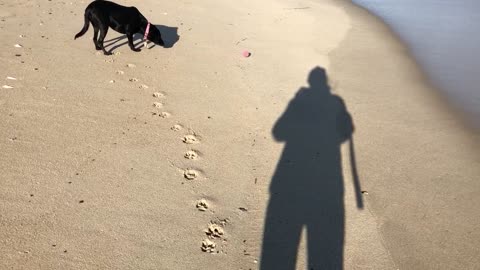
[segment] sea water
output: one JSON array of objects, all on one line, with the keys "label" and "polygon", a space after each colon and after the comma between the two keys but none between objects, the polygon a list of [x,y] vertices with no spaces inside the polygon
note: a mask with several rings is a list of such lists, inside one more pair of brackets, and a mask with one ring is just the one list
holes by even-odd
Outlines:
[{"label": "sea water", "polygon": [[453,107],[465,114],[469,123],[478,130],[480,130],[480,0],[353,0],[353,2],[365,8],[386,22],[391,28],[409,48],[413,56],[433,83],[451,103]]}]

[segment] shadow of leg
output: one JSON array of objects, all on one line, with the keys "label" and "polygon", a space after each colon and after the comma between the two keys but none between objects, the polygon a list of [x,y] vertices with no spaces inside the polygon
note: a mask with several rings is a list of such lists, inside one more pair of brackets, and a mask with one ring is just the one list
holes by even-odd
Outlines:
[{"label": "shadow of leg", "polygon": [[111,46],[126,38],[126,35],[122,35],[124,36],[115,37],[117,38],[109,39],[108,41],[104,41],[104,43],[109,43],[104,45],[106,47]]},{"label": "shadow of leg", "polygon": [[[327,269],[332,270],[343,270],[343,256],[344,234],[344,222],[343,211],[336,213],[328,213],[328,216],[321,217],[319,218],[315,217],[316,220],[307,224],[307,238],[308,260],[308,269],[315,270]],[[333,207],[336,209],[342,209],[339,207]]]},{"label": "shadow of leg", "polygon": [[300,239],[302,228],[302,224],[296,215],[291,210],[296,211],[292,207],[288,199],[271,197],[267,211],[260,264],[260,270],[295,270],[297,255],[297,251]]}]

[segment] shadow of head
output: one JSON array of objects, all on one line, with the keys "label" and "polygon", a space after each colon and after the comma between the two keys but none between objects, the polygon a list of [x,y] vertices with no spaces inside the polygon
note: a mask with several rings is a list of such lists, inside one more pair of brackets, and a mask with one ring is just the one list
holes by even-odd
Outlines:
[{"label": "shadow of head", "polygon": [[328,81],[326,71],[324,68],[316,66],[312,71],[311,71],[308,78],[308,82],[310,86],[311,89],[315,89],[320,90],[325,94],[329,94],[330,92],[330,88],[328,85]]},{"label": "shadow of head", "polygon": [[173,27],[162,25],[155,25],[155,27],[159,30],[160,34],[160,38],[161,40],[157,42],[153,41],[151,41],[157,44],[162,45],[163,42],[163,48],[172,48],[176,43],[179,39],[178,31],[178,27]]}]

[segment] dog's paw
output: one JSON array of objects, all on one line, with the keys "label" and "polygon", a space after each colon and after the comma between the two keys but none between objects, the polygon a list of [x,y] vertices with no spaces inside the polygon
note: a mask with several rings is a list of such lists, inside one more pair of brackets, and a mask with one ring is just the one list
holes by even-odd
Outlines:
[{"label": "dog's paw", "polygon": [[133,50],[133,51],[138,52],[142,51],[141,50],[141,49],[136,48],[134,49]]},{"label": "dog's paw", "polygon": [[113,54],[110,52],[104,52],[104,56],[105,55],[109,56]]}]

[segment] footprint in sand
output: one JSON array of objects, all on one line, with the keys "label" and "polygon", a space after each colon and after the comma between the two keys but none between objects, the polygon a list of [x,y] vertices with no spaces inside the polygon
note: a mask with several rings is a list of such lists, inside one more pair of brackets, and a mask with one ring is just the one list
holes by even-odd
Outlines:
[{"label": "footprint in sand", "polygon": [[209,239],[206,239],[202,241],[201,251],[209,253],[214,253],[216,248],[216,246],[215,242],[214,242]]},{"label": "footprint in sand", "polygon": [[184,155],[184,158],[192,160],[196,160],[198,157],[199,156],[197,152],[193,150],[191,150],[187,151]]},{"label": "footprint in sand", "polygon": [[154,102],[153,105],[153,107],[158,108],[162,108],[163,107],[163,103],[159,102]]},{"label": "footprint in sand", "polygon": [[223,237],[224,233],[224,231],[223,227],[215,223],[211,222],[208,226],[208,227],[205,231],[206,235],[210,237],[211,238],[219,238]]},{"label": "footprint in sand", "polygon": [[144,84],[142,84],[138,87],[141,89],[147,89],[150,87]]},{"label": "footprint in sand", "polygon": [[125,73],[125,72],[121,70],[117,70],[119,71],[116,71],[116,74],[120,75],[124,75]]},{"label": "footprint in sand", "polygon": [[132,82],[137,82],[140,81],[136,78],[130,78],[129,81]]},{"label": "footprint in sand", "polygon": [[158,117],[165,118],[170,118],[171,116],[171,114],[167,112],[162,112],[158,114],[160,116]]},{"label": "footprint in sand", "polygon": [[200,199],[202,200],[197,201],[196,206],[196,208],[200,211],[204,212],[205,211],[209,208],[209,204],[208,203],[205,199]]},{"label": "footprint in sand", "polygon": [[130,63],[126,65],[126,67],[131,68],[135,68],[136,66],[137,65],[133,64]]},{"label": "footprint in sand", "polygon": [[199,139],[194,135],[187,135],[183,137],[182,141],[186,144],[194,144],[199,143]]},{"label": "footprint in sand", "polygon": [[159,98],[164,98],[165,96],[166,95],[160,92],[156,92],[152,94],[154,96],[152,97]]},{"label": "footprint in sand", "polygon": [[199,176],[199,172],[193,169],[186,169],[184,172],[184,178],[186,178],[188,180],[194,180]]},{"label": "footprint in sand", "polygon": [[171,130],[175,131],[179,131],[183,129],[183,126],[179,124],[176,124],[172,126],[171,129]]}]

